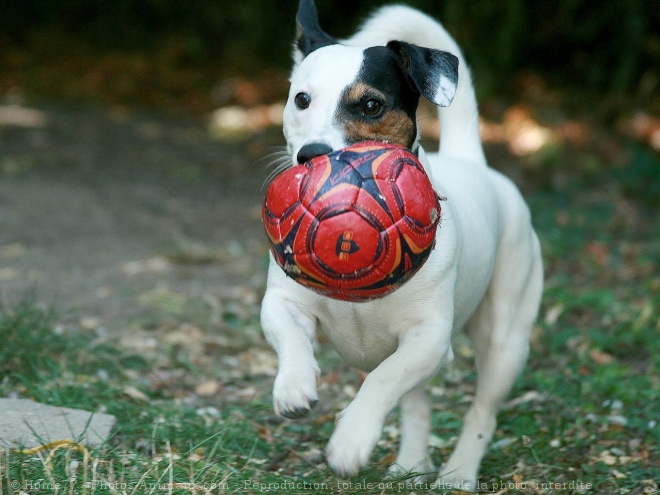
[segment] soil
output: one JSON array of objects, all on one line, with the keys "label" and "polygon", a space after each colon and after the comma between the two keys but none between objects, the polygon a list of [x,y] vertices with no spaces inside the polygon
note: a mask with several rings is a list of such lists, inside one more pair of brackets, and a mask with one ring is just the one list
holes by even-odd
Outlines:
[{"label": "soil", "polygon": [[280,130],[273,129],[228,143],[211,138],[205,118],[183,118],[117,108],[44,104],[29,108],[4,106],[0,125],[0,302],[9,306],[26,300],[56,309],[58,322],[112,331],[146,326],[155,309],[181,317],[190,301],[206,301],[207,306],[219,305],[225,298],[256,306],[265,285],[267,250],[260,218],[262,186],[268,170],[259,160],[283,143]]}]

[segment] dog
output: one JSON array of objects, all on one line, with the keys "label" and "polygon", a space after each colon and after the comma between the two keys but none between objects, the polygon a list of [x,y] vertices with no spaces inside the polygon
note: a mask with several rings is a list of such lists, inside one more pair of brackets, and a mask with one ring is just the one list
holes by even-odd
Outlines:
[{"label": "dog", "polygon": [[[351,477],[368,464],[370,455],[380,437],[387,414],[399,404],[401,409],[400,450],[391,469],[392,473],[431,473],[446,486],[474,491],[482,458],[496,427],[496,413],[526,363],[530,333],[537,316],[543,285],[543,270],[539,242],[531,224],[530,213],[518,190],[506,177],[488,167],[480,140],[477,104],[470,73],[455,41],[438,22],[412,8],[398,5],[380,8],[353,37],[338,42],[321,29],[313,0],[299,0],[289,97],[284,109],[283,126],[291,166],[365,140],[377,140],[404,145],[417,155],[444,201],[435,247],[425,265],[402,287],[380,299],[356,303],[327,298],[290,280],[272,257],[260,316],[264,335],[277,354],[279,363],[273,390],[274,411],[285,418],[303,418],[318,402],[317,387],[320,371],[313,353],[317,327],[347,363],[369,373],[353,401],[339,415],[325,451],[328,467],[338,476]],[[464,328],[473,344],[478,375],[475,398],[464,419],[464,426],[452,454],[437,473],[430,462],[428,451],[431,410],[424,388],[428,380],[453,358],[451,334]],[[440,152],[427,154],[420,145],[416,113],[421,96],[438,106],[441,125]]]}]

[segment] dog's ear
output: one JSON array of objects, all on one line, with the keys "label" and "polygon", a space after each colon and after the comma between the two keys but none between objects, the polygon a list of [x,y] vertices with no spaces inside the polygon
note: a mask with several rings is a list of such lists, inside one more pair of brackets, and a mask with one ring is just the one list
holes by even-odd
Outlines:
[{"label": "dog's ear", "polygon": [[320,48],[337,43],[336,40],[324,32],[321,28],[318,21],[318,15],[314,0],[300,0],[296,21],[296,36],[294,44],[294,61],[297,65],[308,55],[312,52]]},{"label": "dog's ear", "polygon": [[390,41],[387,45],[397,56],[402,66],[421,95],[438,106],[449,106],[454,98],[458,81],[458,58],[452,54],[447,52],[423,47],[401,41]]}]

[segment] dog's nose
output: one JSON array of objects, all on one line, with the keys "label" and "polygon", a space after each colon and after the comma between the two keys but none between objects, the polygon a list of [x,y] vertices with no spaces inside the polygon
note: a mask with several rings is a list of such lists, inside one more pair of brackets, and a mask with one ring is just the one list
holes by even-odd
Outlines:
[{"label": "dog's nose", "polygon": [[297,155],[297,161],[301,164],[306,162],[317,156],[324,155],[329,153],[333,151],[331,147],[324,143],[310,143],[303,146],[300,150]]}]

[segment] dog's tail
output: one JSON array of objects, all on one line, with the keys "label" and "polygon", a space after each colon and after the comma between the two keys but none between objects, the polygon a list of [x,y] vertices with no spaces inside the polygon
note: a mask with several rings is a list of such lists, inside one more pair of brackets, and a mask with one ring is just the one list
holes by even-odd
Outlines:
[{"label": "dog's tail", "polygon": [[441,128],[440,153],[469,161],[486,163],[480,139],[478,107],[470,73],[460,49],[455,41],[439,22],[416,10],[402,5],[393,5],[378,9],[356,34],[341,42],[353,46],[368,46],[383,45],[392,40],[404,41],[428,48],[432,48],[449,52],[458,57],[459,61],[458,87],[451,106],[439,108]]}]

